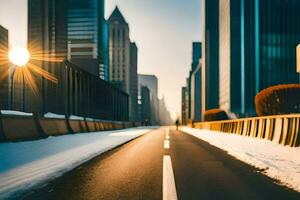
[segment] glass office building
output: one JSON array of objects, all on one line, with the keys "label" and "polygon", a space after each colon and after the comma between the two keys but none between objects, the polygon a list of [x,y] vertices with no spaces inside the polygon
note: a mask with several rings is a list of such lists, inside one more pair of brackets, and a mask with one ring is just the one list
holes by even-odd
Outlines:
[{"label": "glass office building", "polygon": [[274,85],[292,83],[298,83],[299,79],[296,70],[296,47],[300,42],[300,12],[298,11],[300,7],[300,1],[296,0],[220,0],[219,8],[220,14],[220,46],[219,50],[220,62],[219,66],[220,70],[220,106],[227,111],[235,113],[240,116],[250,116],[255,115],[254,97],[260,91],[266,88]]},{"label": "glass office building", "polygon": [[99,75],[103,80],[108,80],[108,31],[107,24],[104,17],[104,0],[68,0],[68,38],[69,42],[68,47],[68,59],[71,60],[75,59],[76,60],[83,59],[98,60],[98,66],[96,66]]},{"label": "glass office building", "polygon": [[202,114],[204,114],[205,110],[211,109],[219,107],[219,0],[202,0],[202,18],[203,24],[202,31],[203,29],[202,50],[202,96],[201,94],[202,102]]}]

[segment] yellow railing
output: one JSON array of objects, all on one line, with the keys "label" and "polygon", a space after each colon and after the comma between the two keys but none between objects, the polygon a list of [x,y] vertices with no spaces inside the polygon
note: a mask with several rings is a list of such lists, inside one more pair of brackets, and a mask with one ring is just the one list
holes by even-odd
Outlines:
[{"label": "yellow railing", "polygon": [[265,139],[276,142],[283,145],[288,145],[292,147],[298,147],[300,142],[300,114],[293,114],[289,115],[281,115],[261,117],[247,118],[233,120],[229,120],[208,122],[201,122],[188,125],[191,127],[197,128],[236,134],[244,136],[253,137],[258,138]]}]

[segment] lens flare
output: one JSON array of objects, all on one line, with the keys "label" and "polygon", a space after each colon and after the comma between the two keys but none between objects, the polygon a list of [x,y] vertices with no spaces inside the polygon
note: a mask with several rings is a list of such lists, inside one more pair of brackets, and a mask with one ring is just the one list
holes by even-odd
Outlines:
[{"label": "lens flare", "polygon": [[9,60],[15,65],[19,67],[23,67],[29,62],[30,56],[30,55],[27,49],[25,48],[19,47],[15,47],[9,51]]}]

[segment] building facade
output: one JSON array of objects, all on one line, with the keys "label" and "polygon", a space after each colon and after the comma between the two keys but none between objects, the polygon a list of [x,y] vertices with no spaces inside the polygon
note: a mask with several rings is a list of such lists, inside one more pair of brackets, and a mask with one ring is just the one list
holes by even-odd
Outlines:
[{"label": "building facade", "polygon": [[109,44],[109,61],[110,65],[109,70],[110,79],[109,80],[129,94],[130,94],[130,47],[129,28],[128,24],[125,20],[117,6],[111,15],[108,20],[110,37]]},{"label": "building facade", "polygon": [[138,64],[138,49],[136,43],[130,43],[130,106],[129,106],[131,110],[130,117],[131,120],[134,121],[138,121],[138,78],[137,72]]},{"label": "building facade", "polygon": [[38,0],[28,0],[28,48],[31,53],[32,58],[38,60],[44,59],[48,61],[57,59],[64,60],[67,56],[67,37],[68,39],[67,30],[67,0],[46,0],[42,1]]},{"label": "building facade", "polygon": [[191,91],[190,96],[190,110],[191,114],[190,115],[190,119],[195,122],[200,122],[202,118],[201,93],[202,93],[201,80],[202,71],[201,66],[201,62],[199,62],[197,66],[193,71],[190,78],[191,81],[190,82]]},{"label": "building facade", "polygon": [[[41,106],[43,101],[48,101],[47,94],[42,88],[47,84],[46,79],[34,70],[40,68],[48,72],[52,73],[51,68],[49,61],[60,62],[67,58],[67,4],[67,0],[46,0],[42,1],[38,0],[28,0],[28,48],[31,55],[30,65],[22,71],[23,80],[19,80],[13,81],[14,92],[12,96],[13,102],[13,109],[26,111],[27,112],[32,112],[41,113],[45,110]],[[26,82],[24,74],[28,69],[35,83],[35,90],[32,89],[32,86],[28,80]],[[16,70],[13,73],[14,76],[20,70]]]},{"label": "building facade", "polygon": [[201,78],[199,80],[199,74],[201,75],[201,72],[198,70],[202,67],[199,66],[200,60],[202,56],[202,43],[200,42],[193,42],[192,47],[192,60],[191,69],[189,73],[188,84],[188,96],[189,94],[188,101],[188,109],[189,107],[188,114],[188,119],[195,121],[195,120],[200,121],[201,117],[197,116],[197,113],[202,111],[196,109],[199,109],[202,103],[201,102],[201,97],[200,99],[198,98],[202,96],[198,93],[202,91],[202,88],[200,88],[201,84],[199,81]]},{"label": "building facade", "polygon": [[[105,4],[104,0],[68,0],[68,11],[67,15],[68,31],[68,59],[74,63],[80,66],[84,69],[96,75],[105,80],[108,80],[108,61],[106,57],[108,53],[108,33],[107,24],[104,17],[104,8]],[[96,65],[90,65],[90,63],[97,63]],[[94,68],[92,70],[89,68]]]},{"label": "building facade", "polygon": [[187,104],[186,99],[187,91],[187,87],[182,87],[181,94],[181,122],[183,125],[187,125],[188,121],[186,109],[187,105],[185,104]]},{"label": "building facade", "polygon": [[255,115],[254,97],[260,91],[268,87],[279,84],[298,83],[299,79],[295,69],[296,63],[296,47],[300,40],[300,30],[299,25],[300,13],[296,11],[300,6],[300,1],[288,0],[284,3],[279,0],[220,0],[219,9],[220,7],[220,46],[219,50],[220,64],[220,107],[229,112],[235,113],[238,116],[251,116]]},{"label": "building facade", "polygon": [[141,117],[140,121],[146,125],[153,125],[151,119],[151,96],[150,89],[146,86],[141,86],[141,105],[140,103],[141,109],[140,107],[141,113]]},{"label": "building facade", "polygon": [[7,110],[9,106],[9,66],[8,55],[9,43],[8,41],[9,37],[8,30],[4,28],[4,27],[0,25],[0,75],[0,110]]},{"label": "building facade", "polygon": [[202,46],[202,104],[202,116],[205,111],[211,109],[219,107],[219,24],[219,7],[219,0],[202,0],[202,21],[203,19],[202,28],[203,33]]}]

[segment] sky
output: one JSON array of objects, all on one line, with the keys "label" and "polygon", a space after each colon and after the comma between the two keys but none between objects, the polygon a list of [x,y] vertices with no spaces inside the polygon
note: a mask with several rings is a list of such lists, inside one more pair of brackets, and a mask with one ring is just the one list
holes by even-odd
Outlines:
[{"label": "sky", "polygon": [[[159,97],[164,97],[166,104],[174,119],[180,114],[181,96],[181,87],[185,85],[192,60],[192,41],[201,41],[201,0],[110,0],[106,0],[106,17],[107,19],[117,4],[128,23],[130,28],[130,36],[132,41],[136,42],[139,50],[139,58],[138,72],[145,74],[153,74],[157,76],[159,83]],[[10,30],[10,47],[19,46],[26,46],[27,30],[27,0],[0,0],[0,25]]]}]

